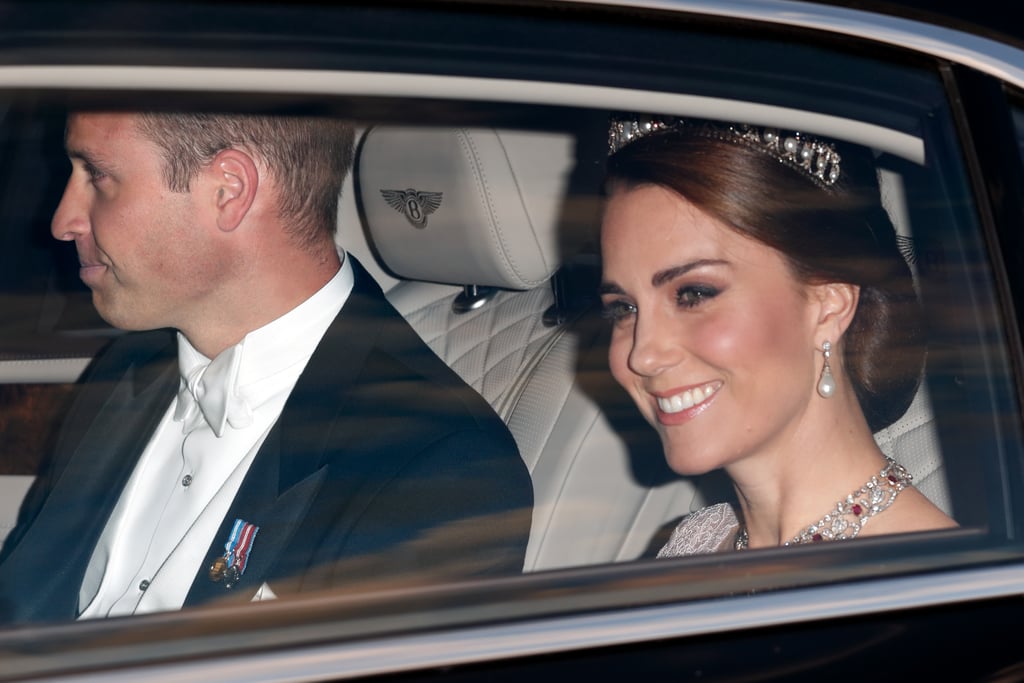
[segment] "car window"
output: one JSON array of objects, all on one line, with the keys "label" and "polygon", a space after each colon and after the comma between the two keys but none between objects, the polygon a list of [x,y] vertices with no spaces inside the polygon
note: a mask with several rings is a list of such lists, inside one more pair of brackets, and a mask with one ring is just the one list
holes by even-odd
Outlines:
[{"label": "car window", "polygon": [[1017,91],[1011,91],[1011,101],[1012,105],[1010,109],[1013,121],[1013,125],[1017,135],[1016,144],[1018,156],[1024,160],[1024,110],[1020,102],[1021,94]]},{"label": "car window", "polygon": [[[73,244],[50,236],[70,167],[64,147],[68,112],[154,110],[349,120],[356,131],[353,165],[339,198],[337,245],[378,283],[404,323],[368,312],[361,324],[377,338],[413,343],[403,324],[509,428],[533,504],[488,498],[494,486],[487,468],[418,468],[408,463],[412,485],[387,489],[398,475],[380,473],[370,492],[340,485],[315,513],[352,515],[354,539],[341,532],[332,544],[359,547],[343,558],[284,554],[266,595],[280,599],[247,605],[251,596],[225,590],[204,555],[196,589],[222,593],[181,610],[77,621],[76,616],[7,619],[0,632],[16,674],[106,664],[164,663],[267,648],[373,641],[447,629],[635,608],[679,607],[693,618],[711,603],[744,627],[742,606],[749,596],[778,595],[800,605],[800,592],[981,567],[1015,558],[1022,439],[1015,355],[1019,347],[998,257],[942,64],[895,49],[755,25],[658,22],[641,14],[612,26],[600,12],[579,24],[555,19],[530,33],[523,18],[507,16],[507,29],[530,37],[516,49],[488,47],[463,36],[447,48],[448,58],[417,68],[419,40],[405,23],[404,47],[378,64],[350,33],[319,47],[333,58],[302,72],[306,85],[295,91],[296,73],[308,65],[305,38],[252,58],[254,70],[220,55],[187,84],[134,82],[104,91],[84,83],[0,88],[0,533],[12,533],[5,555],[27,538],[25,521],[66,483],[47,474],[88,478],[93,468],[65,469],[79,446],[67,434],[83,430],[88,445],[108,440],[127,452],[143,451],[131,419],[104,425],[103,440],[82,424],[126,389],[104,362],[104,350],[138,337],[112,327],[97,313]],[[736,492],[721,471],[684,476],[672,471],[657,437],[607,365],[612,326],[601,315],[600,224],[608,196],[604,183],[612,119],[622,117],[709,120],[820,136],[866,152],[923,308],[926,360],[918,390],[903,417],[873,434],[880,449],[911,472],[915,485],[958,529],[764,550],[655,559],[680,519],[710,504],[736,503]],[[303,414],[311,424],[278,437],[271,446],[304,445],[319,430],[352,447],[330,429],[347,412],[374,405],[363,426],[392,454],[407,449],[397,441],[402,428],[460,424],[462,399],[406,409],[408,369],[391,348],[375,359],[387,380],[357,392],[355,405],[319,376]],[[89,518],[88,533],[98,539],[116,515],[117,496],[68,503],[68,525]],[[477,571],[477,564],[499,559],[501,529],[524,525],[529,541],[521,549],[521,570]],[[468,518],[417,527],[441,502],[485,492]],[[392,525],[386,515],[365,526],[350,505],[374,506],[379,490],[399,500]],[[352,13],[370,45],[397,8]],[[150,430],[182,386],[174,368],[165,397],[150,407]],[[319,466],[299,481],[281,482],[318,491],[333,483]],[[619,56],[587,54],[579,45],[615,39]],[[268,520],[252,542],[254,568],[260,547],[281,532]],[[1011,108],[1024,156],[1024,108]],[[561,49],[543,43],[556,28],[570,37]],[[344,368],[346,351],[317,367]],[[422,32],[446,17],[422,13]],[[136,636],[119,651],[118,637],[137,627]],[[134,468],[121,468],[117,486],[125,486]],[[135,408],[150,400],[145,393],[125,401]],[[468,13],[467,26],[480,26],[481,17]],[[96,567],[92,549],[79,563]]]}]

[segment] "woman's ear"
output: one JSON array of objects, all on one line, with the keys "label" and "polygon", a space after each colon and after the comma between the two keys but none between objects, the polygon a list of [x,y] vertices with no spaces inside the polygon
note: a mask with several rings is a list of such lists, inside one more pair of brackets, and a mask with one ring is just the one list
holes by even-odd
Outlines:
[{"label": "woman's ear", "polygon": [[224,232],[231,232],[240,225],[254,203],[259,183],[259,171],[253,159],[247,154],[239,150],[227,149],[218,153],[206,168],[208,182],[207,187],[211,188],[217,227]]},{"label": "woman's ear", "polygon": [[813,294],[819,302],[816,339],[819,345],[826,340],[834,342],[840,339],[849,326],[856,311],[859,299],[860,286],[847,283],[825,283],[812,286]]}]

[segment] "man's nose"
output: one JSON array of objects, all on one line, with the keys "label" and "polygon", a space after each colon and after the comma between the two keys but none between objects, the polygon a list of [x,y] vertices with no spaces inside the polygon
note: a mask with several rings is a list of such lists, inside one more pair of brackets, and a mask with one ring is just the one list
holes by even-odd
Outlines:
[{"label": "man's nose", "polygon": [[678,331],[667,325],[656,316],[644,316],[640,314],[637,318],[633,331],[634,335],[633,345],[629,358],[629,365],[633,372],[642,376],[654,376],[680,363],[686,354],[682,341],[678,336]]},{"label": "man's nose", "polygon": [[60,202],[52,217],[51,226],[51,233],[55,239],[65,241],[71,241],[91,230],[82,189],[76,188],[70,179],[66,186]]}]

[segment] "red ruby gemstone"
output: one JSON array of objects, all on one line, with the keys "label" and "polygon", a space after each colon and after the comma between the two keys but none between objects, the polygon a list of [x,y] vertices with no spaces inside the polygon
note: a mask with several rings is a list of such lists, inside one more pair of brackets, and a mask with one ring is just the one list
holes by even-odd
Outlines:
[{"label": "red ruby gemstone", "polygon": [[823,538],[821,534],[820,533],[816,533],[812,535],[811,540],[814,542],[819,542],[823,540]]},{"label": "red ruby gemstone", "polygon": [[856,516],[860,516],[863,512],[863,508],[858,504],[854,504],[851,508],[851,512]]},{"label": "red ruby gemstone", "polygon": [[899,482],[896,476],[892,474],[889,474],[887,478],[891,484],[895,485]]}]

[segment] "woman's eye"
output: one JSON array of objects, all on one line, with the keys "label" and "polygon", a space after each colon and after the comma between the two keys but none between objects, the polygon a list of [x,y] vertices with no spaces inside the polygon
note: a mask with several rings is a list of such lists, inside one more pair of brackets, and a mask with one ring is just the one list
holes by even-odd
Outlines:
[{"label": "woman's eye", "polygon": [[636,308],[633,304],[620,300],[615,300],[603,304],[601,314],[602,317],[613,322],[617,322],[636,313]]},{"label": "woman's eye", "polygon": [[713,287],[701,285],[688,285],[677,290],[677,303],[681,306],[687,308],[692,308],[698,306],[707,300],[711,299],[718,295],[719,291]]}]

